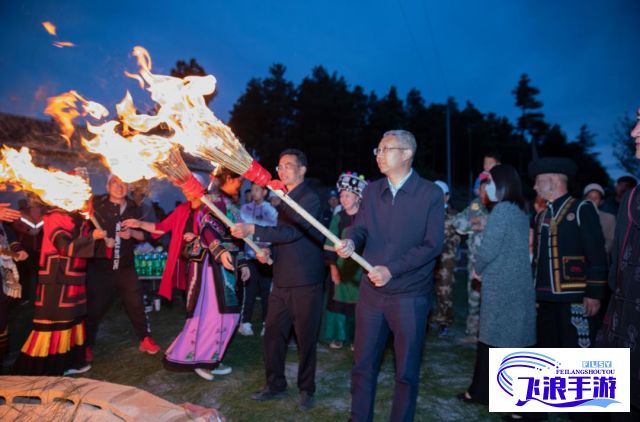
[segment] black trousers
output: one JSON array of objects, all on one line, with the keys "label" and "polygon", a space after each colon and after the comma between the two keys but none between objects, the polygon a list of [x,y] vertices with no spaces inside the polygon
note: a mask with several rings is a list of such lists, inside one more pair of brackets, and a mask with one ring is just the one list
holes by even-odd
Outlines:
[{"label": "black trousers", "polygon": [[267,385],[271,391],[283,391],[288,387],[285,375],[285,361],[292,325],[297,339],[299,363],[298,368],[298,389],[313,395],[316,389],[315,381],[317,341],[322,313],[323,297],[323,283],[318,283],[312,285],[287,288],[281,288],[274,286],[269,297],[269,305],[265,325],[264,348],[264,356]]},{"label": "black trousers", "polygon": [[87,276],[87,318],[86,322],[87,346],[94,346],[98,329],[100,322],[113,303],[117,292],[122,300],[126,311],[134,329],[135,333],[140,341],[149,334],[147,317],[144,310],[142,286],[133,267],[120,268],[114,271],[110,267],[101,264],[89,264]]},{"label": "black trousers", "polygon": [[20,277],[20,283],[22,287],[22,293],[21,300],[33,300],[35,296],[35,289],[37,282],[38,263],[40,252],[38,251],[27,251],[29,256],[26,260],[18,262],[16,264]]},{"label": "black trousers", "polygon": [[[562,348],[591,347],[595,346],[595,337],[599,323],[599,314],[593,317],[586,318],[578,314],[572,314],[572,303],[540,302],[537,312],[537,342],[536,347],[545,348]],[[582,333],[573,323],[585,324],[582,327]]]},{"label": "black trousers", "polygon": [[473,398],[473,400],[479,403],[487,405],[489,404],[489,349],[493,347],[478,341],[477,346],[476,357],[472,382],[468,390],[469,395]]},{"label": "black trousers", "polygon": [[243,302],[242,323],[251,322],[255,302],[258,294],[261,300],[261,321],[266,321],[268,306],[268,300],[271,288],[272,280],[272,270],[270,265],[262,264],[255,260],[249,260],[249,267],[251,274],[250,278],[245,285]]},{"label": "black trousers", "polygon": [[0,285],[0,375],[3,374],[3,362],[5,357],[8,353],[9,349],[8,316],[11,299],[5,295]]}]

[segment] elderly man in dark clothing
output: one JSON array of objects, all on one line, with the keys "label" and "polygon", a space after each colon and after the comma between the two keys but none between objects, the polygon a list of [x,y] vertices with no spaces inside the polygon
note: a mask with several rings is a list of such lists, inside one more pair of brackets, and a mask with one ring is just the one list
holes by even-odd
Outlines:
[{"label": "elderly man in dark clothing", "polygon": [[577,170],[574,162],[568,158],[548,157],[532,162],[529,166],[530,177],[535,180],[534,188],[540,197],[547,201],[547,207],[536,215],[532,262],[538,307],[537,324],[538,347],[592,347],[597,329],[595,316],[606,293],[607,263],[604,239],[597,210],[592,201],[582,201],[570,196],[568,192],[568,180],[574,176]]},{"label": "elderly man in dark clothing", "polygon": [[[262,401],[282,397],[286,391],[285,362],[287,347],[292,325],[296,336],[299,354],[298,376],[299,408],[304,411],[312,407],[315,390],[316,346],[322,312],[325,271],[323,250],[324,236],[286,204],[280,204],[277,208],[278,212],[277,227],[269,227],[252,224],[238,223],[232,229],[232,235],[243,239],[251,234],[256,242],[271,242],[273,250],[273,286],[270,296],[265,324],[264,345],[265,368],[267,385],[261,390],[251,395],[254,400]],[[303,152],[295,149],[287,149],[281,153],[277,169],[279,177],[288,190],[288,195],[314,217],[319,219],[321,212],[321,205],[319,197],[304,180],[307,169],[307,159]],[[266,261],[264,254],[258,256],[262,263]]]},{"label": "elderly man in dark clothing", "polygon": [[394,421],[412,421],[415,414],[422,351],[430,302],[435,262],[443,247],[444,229],[444,198],[440,189],[434,184],[420,177],[411,167],[416,150],[416,142],[412,133],[402,130],[393,130],[385,133],[374,152],[379,169],[387,177],[371,183],[365,190],[360,210],[353,226],[346,233],[346,237],[335,250],[342,257],[349,257],[356,247],[364,246],[363,257],[375,267],[360,282],[359,300],[356,309],[355,360],[352,372],[352,394],[351,417],[353,421],[372,421],[377,380],[382,356],[388,336],[393,333],[396,370],[394,395],[390,419]]}]

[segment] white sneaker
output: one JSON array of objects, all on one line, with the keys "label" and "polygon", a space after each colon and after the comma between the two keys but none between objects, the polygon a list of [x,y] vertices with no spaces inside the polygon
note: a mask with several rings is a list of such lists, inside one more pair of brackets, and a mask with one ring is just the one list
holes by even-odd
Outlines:
[{"label": "white sneaker", "polygon": [[91,365],[88,364],[80,368],[71,368],[65,371],[64,370],[63,376],[85,373],[91,369]]},{"label": "white sneaker", "polygon": [[216,375],[227,375],[231,373],[232,371],[232,367],[225,365],[221,362],[216,368],[210,371],[211,374]]},{"label": "white sneaker", "polygon": [[245,323],[243,323],[239,324],[238,331],[241,335],[246,336],[253,336],[254,334],[250,321]]},{"label": "white sneaker", "polygon": [[212,381],[214,379],[214,375],[209,370],[201,368],[197,368],[193,371],[195,371],[195,373],[204,379],[208,381]]},{"label": "white sneaker", "polygon": [[331,341],[329,345],[330,348],[336,350],[340,349],[343,347],[343,343],[338,341]]}]

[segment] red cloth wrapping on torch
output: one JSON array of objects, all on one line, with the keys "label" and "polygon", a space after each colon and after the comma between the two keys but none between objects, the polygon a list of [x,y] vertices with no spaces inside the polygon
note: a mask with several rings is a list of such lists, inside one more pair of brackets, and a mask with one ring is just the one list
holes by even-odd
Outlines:
[{"label": "red cloth wrapping on torch", "polygon": [[253,182],[263,187],[268,186],[276,190],[281,190],[285,193],[287,190],[283,183],[279,180],[272,180],[272,175],[254,159],[251,164],[250,168],[246,172],[241,175],[248,180]]},{"label": "red cloth wrapping on torch", "polygon": [[271,174],[254,159],[252,162],[250,167],[242,176],[251,181],[263,187],[266,187],[268,182],[271,181],[272,178]]},{"label": "red cloth wrapping on torch", "polygon": [[193,174],[191,174],[189,179],[184,183],[177,183],[176,186],[180,188],[185,196],[189,200],[195,198],[199,198],[203,196],[205,192],[203,187]]}]

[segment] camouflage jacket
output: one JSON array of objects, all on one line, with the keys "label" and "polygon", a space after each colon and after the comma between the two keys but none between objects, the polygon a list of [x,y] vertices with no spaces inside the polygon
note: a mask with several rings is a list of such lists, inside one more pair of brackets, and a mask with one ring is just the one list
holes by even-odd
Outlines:
[{"label": "camouflage jacket", "polygon": [[469,264],[472,265],[475,261],[475,256],[482,240],[482,232],[486,223],[489,213],[487,209],[479,198],[474,198],[469,205],[469,206],[459,213],[453,218],[452,225],[458,234],[463,235],[468,235],[467,244],[469,251]]},{"label": "camouflage jacket", "polygon": [[461,237],[454,226],[454,222],[457,215],[455,210],[448,206],[445,213],[444,234],[444,242],[441,257],[442,260],[451,260],[455,258],[457,250]]}]

